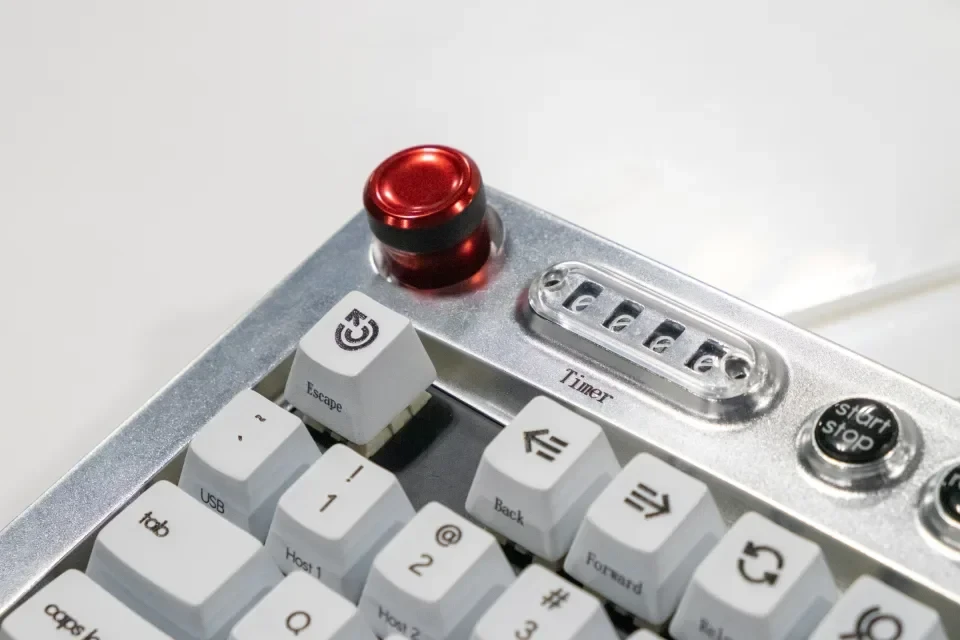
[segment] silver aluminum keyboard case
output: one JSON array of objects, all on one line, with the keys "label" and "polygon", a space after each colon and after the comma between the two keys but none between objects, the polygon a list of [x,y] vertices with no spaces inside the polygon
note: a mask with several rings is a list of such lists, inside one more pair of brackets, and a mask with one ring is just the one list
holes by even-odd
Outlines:
[{"label": "silver aluminum keyboard case", "polygon": [[[622,461],[647,450],[708,482],[728,520],[749,509],[761,512],[821,545],[841,587],[867,571],[939,609],[951,637],[960,637],[960,558],[931,539],[919,524],[918,508],[926,481],[960,457],[960,403],[720,291],[490,188],[489,204],[499,215],[507,232],[501,266],[483,287],[465,294],[423,294],[390,283],[377,273],[371,255],[371,235],[361,211],[190,365],[0,533],[0,618],[72,557],[84,552],[98,529],[177,459],[195,432],[239,391],[254,385],[289,359],[300,337],[340,298],[355,288],[413,320],[438,368],[437,386],[502,424],[537,394],[549,395],[603,424]],[[780,356],[786,376],[779,400],[762,413],[737,421],[713,422],[666,402],[608,366],[532,329],[526,293],[534,278],[552,265],[571,260],[614,271],[755,339]],[[863,396],[887,402],[910,417],[922,433],[916,468],[895,485],[858,493],[836,489],[811,477],[798,463],[798,431],[814,412],[840,398]],[[601,404],[559,382],[569,367],[614,397]]]}]

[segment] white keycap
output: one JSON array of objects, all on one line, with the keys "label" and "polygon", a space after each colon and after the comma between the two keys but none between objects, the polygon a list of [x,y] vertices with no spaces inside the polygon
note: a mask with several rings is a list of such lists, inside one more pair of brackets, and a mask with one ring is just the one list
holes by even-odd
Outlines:
[{"label": "white keycap", "polygon": [[338,444],[328,450],[281,498],[266,543],[267,550],[284,573],[301,570],[311,575],[352,601],[357,601],[375,555],[414,515],[414,510],[395,476],[344,445]]},{"label": "white keycap", "polygon": [[722,638],[760,640],[790,640],[806,638],[837,598],[837,588],[818,546],[754,513],[747,513],[736,522],[696,570],[670,626],[670,635],[678,640],[700,640],[704,638]]},{"label": "white keycap", "polygon": [[429,503],[392,539],[376,557],[358,605],[368,623],[380,637],[394,632],[420,640],[463,640],[467,638],[477,620],[515,577],[501,549],[492,535],[438,503]]},{"label": "white keycap", "polygon": [[251,535],[216,514],[169,482],[162,481],[153,485],[105,526],[97,536],[86,573],[125,604],[161,630],[179,640],[208,640],[226,638],[231,626],[261,596],[280,581],[282,575],[259,542]]},{"label": "white keycap", "polygon": [[564,570],[583,584],[638,617],[659,626],[673,613],[694,570],[724,533],[725,527],[707,486],[648,454],[640,454],[629,463],[589,508],[565,561]]},{"label": "white keycap", "polygon": [[534,640],[541,638],[553,640],[617,640],[617,635],[606,613],[598,600],[550,571],[536,564],[527,567],[479,620],[471,636],[472,640],[496,640],[507,639]]},{"label": "white keycap", "polygon": [[545,397],[537,397],[525,406],[508,426],[502,430],[485,449],[466,501],[466,510],[482,523],[535,554],[550,561],[558,560],[567,552],[579,525],[590,504],[619,471],[619,466],[607,439],[598,425]]},{"label": "white keycap", "polygon": [[170,637],[156,629],[81,572],[74,570],[69,570],[44,587],[22,604],[4,620],[0,629],[0,640],[59,640],[65,638],[76,638],[80,640],[108,640],[129,638],[139,640],[170,640]]},{"label": "white keycap", "polygon": [[287,577],[244,616],[230,633],[229,640],[264,640],[296,637],[300,640],[376,640],[373,634],[354,605],[324,585],[301,572],[297,572]]},{"label": "white keycap", "polygon": [[811,636],[810,640],[836,640],[840,638],[846,640],[948,640],[937,612],[931,608],[914,600],[871,576],[863,576],[853,583]]},{"label": "white keycap", "polygon": [[413,403],[436,378],[436,371],[409,320],[354,290],[336,304],[300,341],[285,390],[286,399],[316,421],[354,443],[367,444],[407,407]]},{"label": "white keycap", "polygon": [[261,541],[265,539],[276,505],[283,491],[320,456],[320,451],[300,419],[252,390],[244,390],[232,400],[198,432],[189,445],[179,483],[180,488],[238,526],[251,533]]},{"label": "white keycap", "polygon": [[[638,630],[626,638],[626,640],[662,640],[662,637],[657,635],[649,630]],[[710,636],[704,636],[709,640]]]}]

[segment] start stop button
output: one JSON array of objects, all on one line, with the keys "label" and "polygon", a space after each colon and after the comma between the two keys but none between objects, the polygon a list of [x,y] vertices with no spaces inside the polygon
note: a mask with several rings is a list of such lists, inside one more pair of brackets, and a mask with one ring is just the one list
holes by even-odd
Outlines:
[{"label": "start stop button", "polygon": [[900,426],[898,418],[890,408],[879,402],[861,398],[842,400],[832,405],[822,413],[814,428],[814,435],[816,444],[824,454],[837,461],[854,464],[867,464],[880,460],[896,446],[899,440]]},{"label": "start stop button", "polygon": [[845,489],[862,490],[876,489],[893,484],[915,468],[918,457],[920,433],[915,424],[907,413],[885,402],[865,397],[852,397],[839,400],[812,413],[801,427],[797,444],[800,463],[807,471],[826,483]]}]

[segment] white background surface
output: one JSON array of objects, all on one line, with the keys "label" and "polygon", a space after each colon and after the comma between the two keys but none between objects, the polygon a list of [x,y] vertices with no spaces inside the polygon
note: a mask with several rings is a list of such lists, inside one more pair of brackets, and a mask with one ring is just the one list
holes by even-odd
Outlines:
[{"label": "white background surface", "polygon": [[0,524],[9,520],[147,399],[360,207],[362,180],[381,158],[404,146],[429,141],[458,145],[476,158],[488,182],[778,313],[797,310],[955,262],[960,211],[960,5],[953,1],[808,0],[804,2],[619,2],[531,3],[485,0],[463,9],[453,2],[166,2],[0,0],[0,342],[3,419],[0,423]]}]

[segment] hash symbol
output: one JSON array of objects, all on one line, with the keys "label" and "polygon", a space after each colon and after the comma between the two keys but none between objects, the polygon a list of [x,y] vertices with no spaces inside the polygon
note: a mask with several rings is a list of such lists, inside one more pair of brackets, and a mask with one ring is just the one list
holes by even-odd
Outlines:
[{"label": "hash symbol", "polygon": [[564,602],[568,599],[570,594],[562,589],[559,588],[542,597],[541,606],[544,606],[551,610],[561,607]]}]

